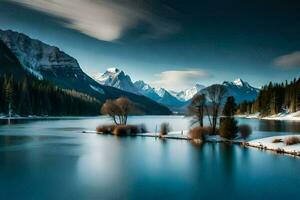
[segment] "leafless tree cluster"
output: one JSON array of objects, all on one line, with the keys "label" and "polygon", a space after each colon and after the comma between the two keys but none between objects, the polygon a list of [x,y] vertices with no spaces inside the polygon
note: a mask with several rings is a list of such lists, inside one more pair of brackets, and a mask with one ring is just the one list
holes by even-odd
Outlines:
[{"label": "leafless tree cluster", "polygon": [[211,116],[208,114],[209,120],[211,124],[212,129],[212,133],[215,134],[216,132],[217,121],[219,114],[221,106],[222,101],[225,96],[226,92],[226,88],[224,86],[220,85],[212,85],[212,86],[208,88],[208,96],[210,100],[212,105],[211,106],[212,111]]},{"label": "leafless tree cluster", "polygon": [[[198,94],[193,98],[189,107],[188,106],[188,111],[190,115],[194,116],[194,117],[198,123],[199,122],[200,127],[203,127],[203,120],[205,113],[206,112],[210,124],[212,128],[212,134],[216,134],[217,129],[216,128],[217,124],[217,120],[220,112],[222,101],[225,96],[226,92],[226,88],[224,86],[220,85],[213,85],[208,88],[207,87],[206,95],[204,94]],[[209,101],[208,103],[206,99],[210,100]],[[210,112],[209,110],[208,106],[209,108],[210,106]]]},{"label": "leafless tree cluster", "polygon": [[127,120],[129,115],[134,113],[135,109],[134,103],[129,100],[129,99],[124,97],[121,97],[115,100],[107,100],[103,105],[101,109],[101,113],[104,115],[109,115],[112,119],[116,125],[125,125],[127,124]]},{"label": "leafless tree cluster", "polygon": [[194,116],[195,120],[192,122],[193,124],[198,122],[201,128],[202,126],[203,128],[203,122],[204,114],[206,103],[206,95],[204,94],[199,94],[195,96],[194,96],[191,102],[191,103],[188,108],[189,115]]}]

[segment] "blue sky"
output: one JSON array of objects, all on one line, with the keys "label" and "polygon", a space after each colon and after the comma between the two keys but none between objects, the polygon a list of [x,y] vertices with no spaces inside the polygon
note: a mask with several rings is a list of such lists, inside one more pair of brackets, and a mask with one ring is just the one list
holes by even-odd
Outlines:
[{"label": "blue sky", "polygon": [[117,67],[130,74],[133,80],[141,79],[154,85],[176,90],[187,88],[196,83],[207,85],[214,83],[219,83],[239,77],[247,81],[252,85],[258,87],[271,81],[280,81],[289,80],[300,76],[300,3],[292,0],[281,1],[277,0],[254,1],[222,0],[199,0],[195,1],[171,0],[152,1],[108,0],[54,0],[50,1],[40,0],[1,0],[0,5],[0,28],[18,31],[45,42],[56,46],[77,59],[83,70],[89,74],[104,72],[106,68]]}]

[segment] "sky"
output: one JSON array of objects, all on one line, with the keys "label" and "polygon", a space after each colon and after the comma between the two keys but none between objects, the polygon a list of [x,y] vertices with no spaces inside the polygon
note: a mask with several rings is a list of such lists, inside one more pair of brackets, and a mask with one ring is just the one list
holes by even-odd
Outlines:
[{"label": "sky", "polygon": [[103,73],[107,68],[116,67],[130,75],[133,81],[142,80],[156,87],[162,87],[176,91],[188,88],[196,84],[208,85],[225,81],[232,81],[237,78],[241,78],[257,88],[271,81],[280,82],[287,80],[291,80],[300,76],[300,1],[294,0],[254,0],[250,1],[230,0],[98,0],[0,0],[0,29],[5,30],[9,29],[27,34],[31,37],[56,46],[78,60],[81,67],[87,74]]}]

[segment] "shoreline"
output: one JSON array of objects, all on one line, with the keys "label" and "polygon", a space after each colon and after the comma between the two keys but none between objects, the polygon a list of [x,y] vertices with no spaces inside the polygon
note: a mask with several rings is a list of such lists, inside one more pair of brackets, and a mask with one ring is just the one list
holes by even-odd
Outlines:
[{"label": "shoreline", "polygon": [[[286,135],[267,137],[259,139],[252,140],[245,143],[245,146],[253,147],[258,149],[271,151],[282,154],[287,154],[295,156],[300,157],[300,143],[291,145],[286,145],[284,142],[287,138],[292,137],[298,137],[300,140],[300,134],[295,134],[297,135]],[[278,139],[282,140],[282,142],[274,143],[273,142],[274,139]]]},{"label": "shoreline", "polygon": [[246,115],[235,115],[235,117],[240,118],[251,119],[268,120],[285,121],[291,121],[300,122],[300,111],[296,111],[298,112],[290,113],[277,113],[279,114],[263,117],[259,116],[259,113]]},{"label": "shoreline", "polygon": [[[223,138],[218,135],[211,136],[207,136],[206,140],[204,141],[199,140],[190,138],[186,131],[183,135],[181,132],[172,132],[167,135],[160,137],[158,133],[143,133],[132,135],[129,136],[133,137],[137,136],[144,137],[148,137],[166,139],[184,140],[193,142],[198,143],[223,143],[239,145],[246,147],[259,149],[262,150],[266,150],[278,153],[279,154],[285,154],[300,157],[300,143],[292,145],[286,145],[284,142],[287,138],[292,137],[299,137],[300,139],[300,134],[294,135],[284,135],[268,137],[247,141],[240,139],[228,140],[230,139]],[[88,133],[97,134],[101,135],[101,133],[97,133],[96,131],[84,131],[81,133]],[[271,142],[275,139],[280,139],[283,141],[278,143],[273,143]]]}]

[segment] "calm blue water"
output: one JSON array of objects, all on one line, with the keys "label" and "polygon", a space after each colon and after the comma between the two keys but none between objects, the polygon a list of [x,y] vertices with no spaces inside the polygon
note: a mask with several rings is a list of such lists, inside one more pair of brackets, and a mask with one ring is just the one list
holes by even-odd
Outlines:
[{"label": "calm blue water", "polygon": [[[299,196],[300,176],[300,159],[283,155],[279,155],[250,148],[244,148],[236,145],[214,144],[194,145],[188,141],[174,140],[161,140],[153,138],[129,137],[119,137],[80,133],[84,130],[93,129],[99,124],[108,122],[108,118],[81,118],[77,119],[30,121],[19,121],[12,125],[5,125],[6,121],[0,128],[0,199],[198,199],[202,198],[217,199],[295,199]],[[281,122],[240,119],[240,123],[248,123],[253,127],[254,131],[252,138],[256,138],[280,134],[300,134],[300,124],[293,122]],[[162,117],[152,116],[142,118],[134,117],[130,119],[131,123],[145,123],[149,130],[153,131],[162,122],[170,122],[174,131],[184,129],[189,126],[189,120],[181,117]]]}]

